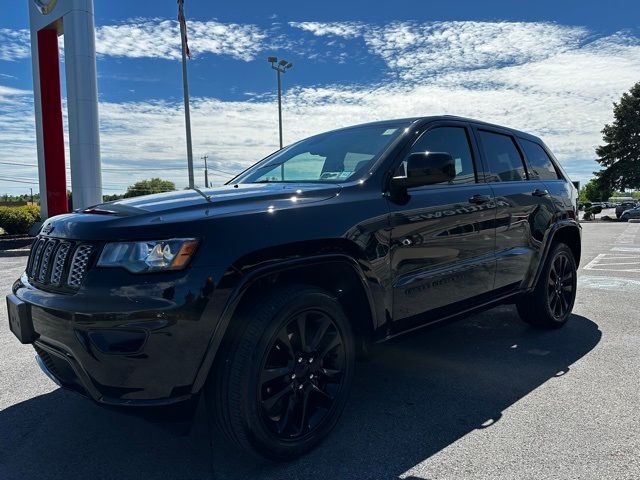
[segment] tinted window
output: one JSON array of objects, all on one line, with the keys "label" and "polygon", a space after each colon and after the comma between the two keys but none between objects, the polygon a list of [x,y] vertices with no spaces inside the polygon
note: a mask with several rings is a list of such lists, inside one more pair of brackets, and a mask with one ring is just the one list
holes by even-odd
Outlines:
[{"label": "tinted window", "polygon": [[380,156],[390,144],[403,133],[407,125],[403,122],[354,127],[318,135],[289,146],[265,159],[252,167],[233,182],[239,183],[304,182],[343,182],[366,171]]},{"label": "tinted window", "polygon": [[538,144],[534,142],[522,139],[520,140],[531,169],[532,178],[535,178],[543,180],[554,180],[559,178],[558,174],[551,160],[544,149]]},{"label": "tinted window", "polygon": [[[455,165],[456,177],[447,184],[471,183],[475,182],[475,173],[473,159],[467,134],[465,128],[461,127],[438,127],[424,133],[416,142],[407,156],[412,153],[429,151],[432,152],[449,153],[455,161]],[[406,158],[399,167],[395,176],[406,176]]]},{"label": "tinted window", "polygon": [[488,181],[517,181],[526,180],[526,174],[521,156],[511,136],[480,130],[479,134],[487,166],[489,176]]}]

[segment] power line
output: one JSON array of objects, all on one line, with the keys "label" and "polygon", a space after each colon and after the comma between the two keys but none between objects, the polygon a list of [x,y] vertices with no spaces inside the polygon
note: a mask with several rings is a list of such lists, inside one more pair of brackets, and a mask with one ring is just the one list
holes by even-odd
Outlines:
[{"label": "power line", "polygon": [[36,185],[39,183],[36,181],[29,181],[25,179],[16,179],[6,178],[0,177],[0,181],[4,181],[9,182],[27,184],[32,185]]},{"label": "power line", "polygon": [[[156,171],[173,170],[182,171],[186,169],[183,167],[166,166],[168,167],[148,167],[130,168],[108,167],[103,167],[101,171],[116,172],[126,172],[149,171]],[[26,167],[37,168],[36,164],[28,163],[30,164],[25,163],[13,162],[0,161],[0,165],[1,164]],[[215,168],[208,168],[208,170],[228,175],[236,176],[239,172],[234,173],[222,170]],[[66,166],[66,170],[70,170],[70,166]]]}]

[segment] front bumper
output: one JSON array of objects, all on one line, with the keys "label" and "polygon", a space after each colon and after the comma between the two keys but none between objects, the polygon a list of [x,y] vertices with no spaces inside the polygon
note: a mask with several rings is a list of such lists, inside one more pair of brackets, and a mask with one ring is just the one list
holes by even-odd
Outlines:
[{"label": "front bumper", "polygon": [[134,275],[119,269],[97,269],[89,272],[81,289],[72,295],[44,291],[33,286],[24,275],[13,285],[13,294],[28,305],[28,316],[33,325],[33,343],[39,365],[49,377],[61,386],[83,394],[100,403],[111,405],[160,406],[188,400],[194,392],[192,388],[217,322],[216,316],[210,314],[216,273],[212,268],[194,267],[185,271],[151,275]]}]

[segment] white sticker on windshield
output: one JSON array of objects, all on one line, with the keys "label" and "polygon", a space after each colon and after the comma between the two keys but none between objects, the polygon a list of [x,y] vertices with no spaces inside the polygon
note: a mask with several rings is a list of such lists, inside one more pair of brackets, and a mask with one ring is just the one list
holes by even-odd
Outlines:
[{"label": "white sticker on windshield", "polygon": [[383,136],[387,135],[391,135],[398,129],[396,128],[391,128],[393,129],[388,129],[383,132],[382,134]]},{"label": "white sticker on windshield", "polygon": [[338,177],[339,178],[344,179],[342,178],[347,178],[353,174],[353,172],[351,171],[342,171]]}]

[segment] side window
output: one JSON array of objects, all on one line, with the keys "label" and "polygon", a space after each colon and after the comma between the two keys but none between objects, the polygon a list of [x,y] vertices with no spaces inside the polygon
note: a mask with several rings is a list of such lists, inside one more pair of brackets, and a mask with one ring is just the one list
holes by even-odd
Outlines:
[{"label": "side window", "polygon": [[532,177],[542,180],[555,180],[560,178],[557,171],[545,150],[537,143],[524,139],[520,139],[520,141],[531,169]]},{"label": "side window", "polygon": [[526,180],[526,175],[522,158],[511,136],[482,130],[478,131],[487,166],[489,176],[488,181],[492,182],[507,181],[519,181]]},{"label": "side window", "polygon": [[[455,184],[474,183],[476,179],[473,158],[466,129],[463,127],[438,127],[424,133],[416,142],[407,156],[412,153],[427,151],[449,153],[455,161],[455,165],[456,177],[447,184]],[[397,176],[406,176],[406,157],[398,168],[395,174]]]}]

